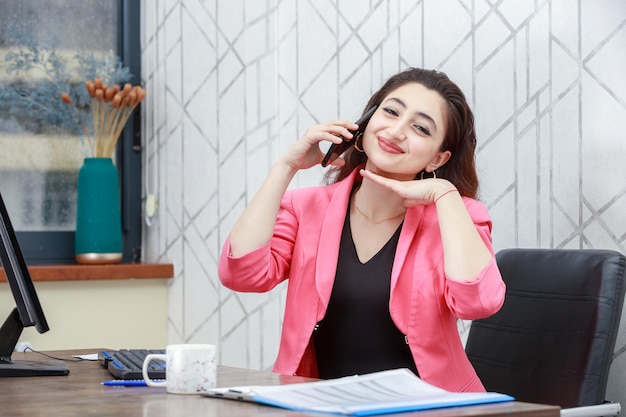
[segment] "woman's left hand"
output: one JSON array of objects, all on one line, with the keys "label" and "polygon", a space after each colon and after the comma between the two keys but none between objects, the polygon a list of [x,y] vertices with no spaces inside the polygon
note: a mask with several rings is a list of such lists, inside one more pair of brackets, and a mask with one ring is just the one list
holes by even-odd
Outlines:
[{"label": "woman's left hand", "polygon": [[481,272],[493,258],[492,252],[480,235],[464,203],[453,184],[446,179],[436,178],[400,181],[381,176],[366,170],[359,171],[364,179],[370,180],[403,198],[404,205],[408,207],[438,203],[436,208],[444,254],[444,267],[446,275],[449,279],[466,282],[478,280]]},{"label": "woman's left hand", "polygon": [[404,199],[404,203],[405,207],[412,207],[418,205],[426,205],[435,203],[438,197],[451,190],[455,190],[454,185],[447,180],[436,178],[431,178],[419,180],[411,180],[403,181],[387,178],[367,170],[363,169],[359,173],[364,177],[392,191]]}]

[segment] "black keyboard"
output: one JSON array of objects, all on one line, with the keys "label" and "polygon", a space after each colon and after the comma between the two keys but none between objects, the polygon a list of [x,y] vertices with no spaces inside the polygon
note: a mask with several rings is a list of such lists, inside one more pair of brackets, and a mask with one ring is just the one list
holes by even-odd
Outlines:
[{"label": "black keyboard", "polygon": [[[127,380],[138,379],[143,379],[142,371],[142,367],[145,357],[149,354],[164,354],[166,350],[142,349],[123,349],[119,350],[106,350],[99,352],[98,358],[101,363],[115,378]],[[152,379],[165,379],[165,362],[160,360],[152,360],[148,372],[148,376]]]}]

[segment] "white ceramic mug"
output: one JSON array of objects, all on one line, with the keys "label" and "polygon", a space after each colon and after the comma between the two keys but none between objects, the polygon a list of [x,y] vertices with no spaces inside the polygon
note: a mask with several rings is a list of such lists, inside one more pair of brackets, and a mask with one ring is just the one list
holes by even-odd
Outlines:
[{"label": "white ceramic mug", "polygon": [[[166,387],[168,393],[183,394],[192,394],[205,392],[209,389],[216,387],[217,371],[217,346],[209,344],[177,344],[166,346],[166,354],[150,354],[146,356],[142,369],[143,376],[148,386],[159,387]],[[165,381],[156,381],[149,378],[148,373],[148,364],[154,360],[165,360],[166,377]]]}]

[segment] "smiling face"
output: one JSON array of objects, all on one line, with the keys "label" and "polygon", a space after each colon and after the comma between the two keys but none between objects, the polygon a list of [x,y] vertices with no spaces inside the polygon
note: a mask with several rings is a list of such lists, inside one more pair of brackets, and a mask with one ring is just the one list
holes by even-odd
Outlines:
[{"label": "smiling face", "polygon": [[431,172],[446,162],[450,156],[450,151],[440,151],[446,132],[445,112],[446,104],[440,93],[429,89],[418,83],[408,83],[397,88],[385,97],[369,122],[363,136],[363,147],[368,157],[366,168],[391,178],[402,179],[412,179],[423,170]]}]

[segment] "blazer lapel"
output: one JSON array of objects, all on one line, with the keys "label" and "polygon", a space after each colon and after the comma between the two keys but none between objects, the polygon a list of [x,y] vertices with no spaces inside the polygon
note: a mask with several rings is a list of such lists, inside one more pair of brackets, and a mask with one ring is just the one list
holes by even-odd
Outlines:
[{"label": "blazer lapel", "polygon": [[316,272],[315,281],[318,294],[323,306],[322,313],[325,313],[331,293],[336,273],[341,236],[348,207],[349,199],[357,170],[348,177],[336,185],[339,185],[334,191],[327,209],[323,216],[323,221],[317,249],[316,268]]},{"label": "blazer lapel", "polygon": [[409,209],[408,208],[404,221],[398,243],[392,269],[390,294],[393,296],[395,288],[398,282],[399,276],[406,259],[409,248],[413,242],[421,226],[421,224],[424,214],[425,206],[419,205]]}]

